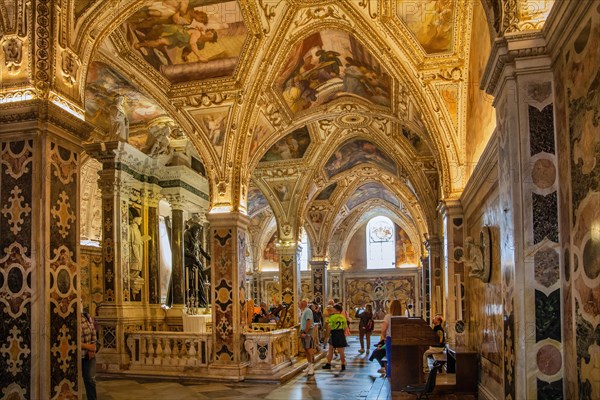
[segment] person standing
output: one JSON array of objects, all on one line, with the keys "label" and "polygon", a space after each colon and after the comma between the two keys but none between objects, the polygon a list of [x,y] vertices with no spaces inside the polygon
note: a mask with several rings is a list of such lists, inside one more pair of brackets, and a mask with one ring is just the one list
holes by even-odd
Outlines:
[{"label": "person standing", "polygon": [[308,363],[307,375],[311,376],[314,375],[314,358],[313,354],[314,350],[314,339],[312,335],[314,317],[311,310],[308,306],[307,308],[308,302],[305,298],[300,303],[301,317],[301,321],[300,328],[302,343],[305,350],[306,355]]},{"label": "person standing", "polygon": [[337,350],[340,356],[341,366],[341,371],[345,371],[346,367],[344,349],[348,346],[344,332],[347,327],[347,318],[342,313],[344,308],[339,304],[335,304],[333,307],[333,312],[329,317],[328,321],[331,331],[330,333],[329,346],[327,357],[327,362],[323,367],[323,369],[331,369],[331,363],[333,356],[334,349]]},{"label": "person standing", "polygon": [[82,375],[86,392],[86,396],[88,400],[96,400],[96,382],[95,378],[96,370],[96,358],[95,358],[97,347],[96,341],[97,337],[96,331],[93,320],[89,313],[82,311],[81,316],[81,329],[82,369]]},{"label": "person standing", "polygon": [[391,377],[391,316],[401,316],[401,304],[399,300],[395,299],[390,303],[389,312],[385,316],[382,323],[381,334],[381,340],[385,340],[386,352],[387,364],[386,373],[387,377]]},{"label": "person standing", "polygon": [[433,320],[434,326],[433,330],[436,334],[438,338],[438,342],[435,346],[430,346],[428,350],[423,353],[423,373],[429,373],[428,356],[434,354],[440,353],[444,351],[446,338],[445,336],[445,332],[442,326],[443,319],[440,315],[436,315]]},{"label": "person standing", "polygon": [[368,304],[365,309],[358,309],[355,315],[356,318],[360,318],[359,323],[359,338],[361,347],[359,351],[361,354],[365,352],[364,341],[366,335],[366,348],[368,353],[370,350],[370,340],[371,334],[373,330],[374,324],[373,318],[372,305]]}]

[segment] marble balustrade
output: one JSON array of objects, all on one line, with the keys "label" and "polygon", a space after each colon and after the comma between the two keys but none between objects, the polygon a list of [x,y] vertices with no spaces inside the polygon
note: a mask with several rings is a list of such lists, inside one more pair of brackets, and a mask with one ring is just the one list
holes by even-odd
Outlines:
[{"label": "marble balustrade", "polygon": [[281,329],[268,332],[246,332],[244,346],[249,355],[249,364],[248,373],[252,376],[273,376],[295,363],[298,352],[298,332],[296,327],[289,329]]},{"label": "marble balustrade", "polygon": [[127,343],[131,356],[130,371],[139,369],[148,374],[155,374],[159,371],[181,371],[196,368],[207,367],[211,359],[212,333],[161,332],[138,331],[128,335]]}]

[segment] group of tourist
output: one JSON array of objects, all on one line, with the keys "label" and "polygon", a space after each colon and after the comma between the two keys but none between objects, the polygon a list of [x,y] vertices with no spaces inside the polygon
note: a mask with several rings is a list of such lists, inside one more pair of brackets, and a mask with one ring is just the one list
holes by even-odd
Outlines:
[{"label": "group of tourist", "polygon": [[[340,356],[341,371],[346,371],[346,361],[344,349],[349,346],[345,337],[350,335],[349,326],[351,322],[348,314],[336,298],[328,301],[327,309],[323,315],[325,328],[325,340],[329,345],[326,364],[322,368],[331,370],[334,353]],[[382,320],[380,340],[376,345],[369,359],[370,361],[377,360],[382,367],[377,371],[391,377],[391,317],[403,315],[400,300],[393,300],[389,306],[389,310]],[[320,305],[312,303],[309,308],[307,300],[301,300],[300,305],[301,314],[300,333],[302,343],[308,362],[307,375],[314,375],[314,352],[316,340],[320,337],[314,333],[314,327],[318,326],[317,317],[321,322],[321,316],[315,317]],[[368,353],[370,348],[370,338],[375,326],[372,305],[368,304],[364,307],[356,307],[354,316],[359,322],[358,330],[360,345],[359,354]],[[428,357],[433,354],[442,352],[445,347],[445,333],[442,327],[442,317],[438,315],[433,318],[434,330],[440,342],[430,347],[423,355],[423,373],[429,372]],[[404,316],[413,317],[412,305],[408,305]]]}]

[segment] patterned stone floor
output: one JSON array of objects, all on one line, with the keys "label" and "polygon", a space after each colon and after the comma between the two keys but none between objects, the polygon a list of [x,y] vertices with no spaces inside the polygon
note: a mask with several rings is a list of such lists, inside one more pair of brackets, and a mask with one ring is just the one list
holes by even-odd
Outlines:
[{"label": "patterned stone floor", "polygon": [[[414,399],[415,397],[400,393],[391,393],[389,381],[376,372],[379,367],[376,361],[368,362],[368,354],[358,354],[359,345],[357,337],[350,337],[347,352],[347,371],[341,372],[334,359],[334,370],[324,370],[320,367],[325,363],[324,359],[317,363],[314,377],[308,377],[303,372],[282,385],[267,383],[224,383],[206,382],[206,383],[139,378],[115,378],[111,376],[98,376],[98,400],[145,400],[152,399],[167,400],[210,399],[231,400],[238,399],[249,400],[258,399],[281,400],[311,400],[315,399],[330,400],[355,399],[368,400],[395,400]],[[431,396],[431,400],[461,400],[475,399],[471,396],[444,395],[446,396]]]}]

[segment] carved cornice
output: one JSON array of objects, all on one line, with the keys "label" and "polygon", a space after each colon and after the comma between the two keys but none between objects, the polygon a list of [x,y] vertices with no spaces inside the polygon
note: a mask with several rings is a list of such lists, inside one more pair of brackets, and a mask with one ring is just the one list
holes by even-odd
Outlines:
[{"label": "carved cornice", "polygon": [[[523,59],[547,56],[548,52],[545,40],[542,33],[538,32],[530,32],[496,39],[492,47],[490,57],[482,78],[480,88],[490,95],[495,95],[503,72],[507,66],[512,65],[517,59]],[[525,42],[529,47],[523,47]]]},{"label": "carved cornice", "polygon": [[68,133],[76,140],[77,144],[81,144],[81,142],[88,139],[94,127],[90,124],[65,111],[55,104],[43,99],[34,99],[32,100],[0,104],[0,130],[7,132],[14,129],[22,129],[25,127],[42,129],[44,122],[59,128],[59,132]]}]

